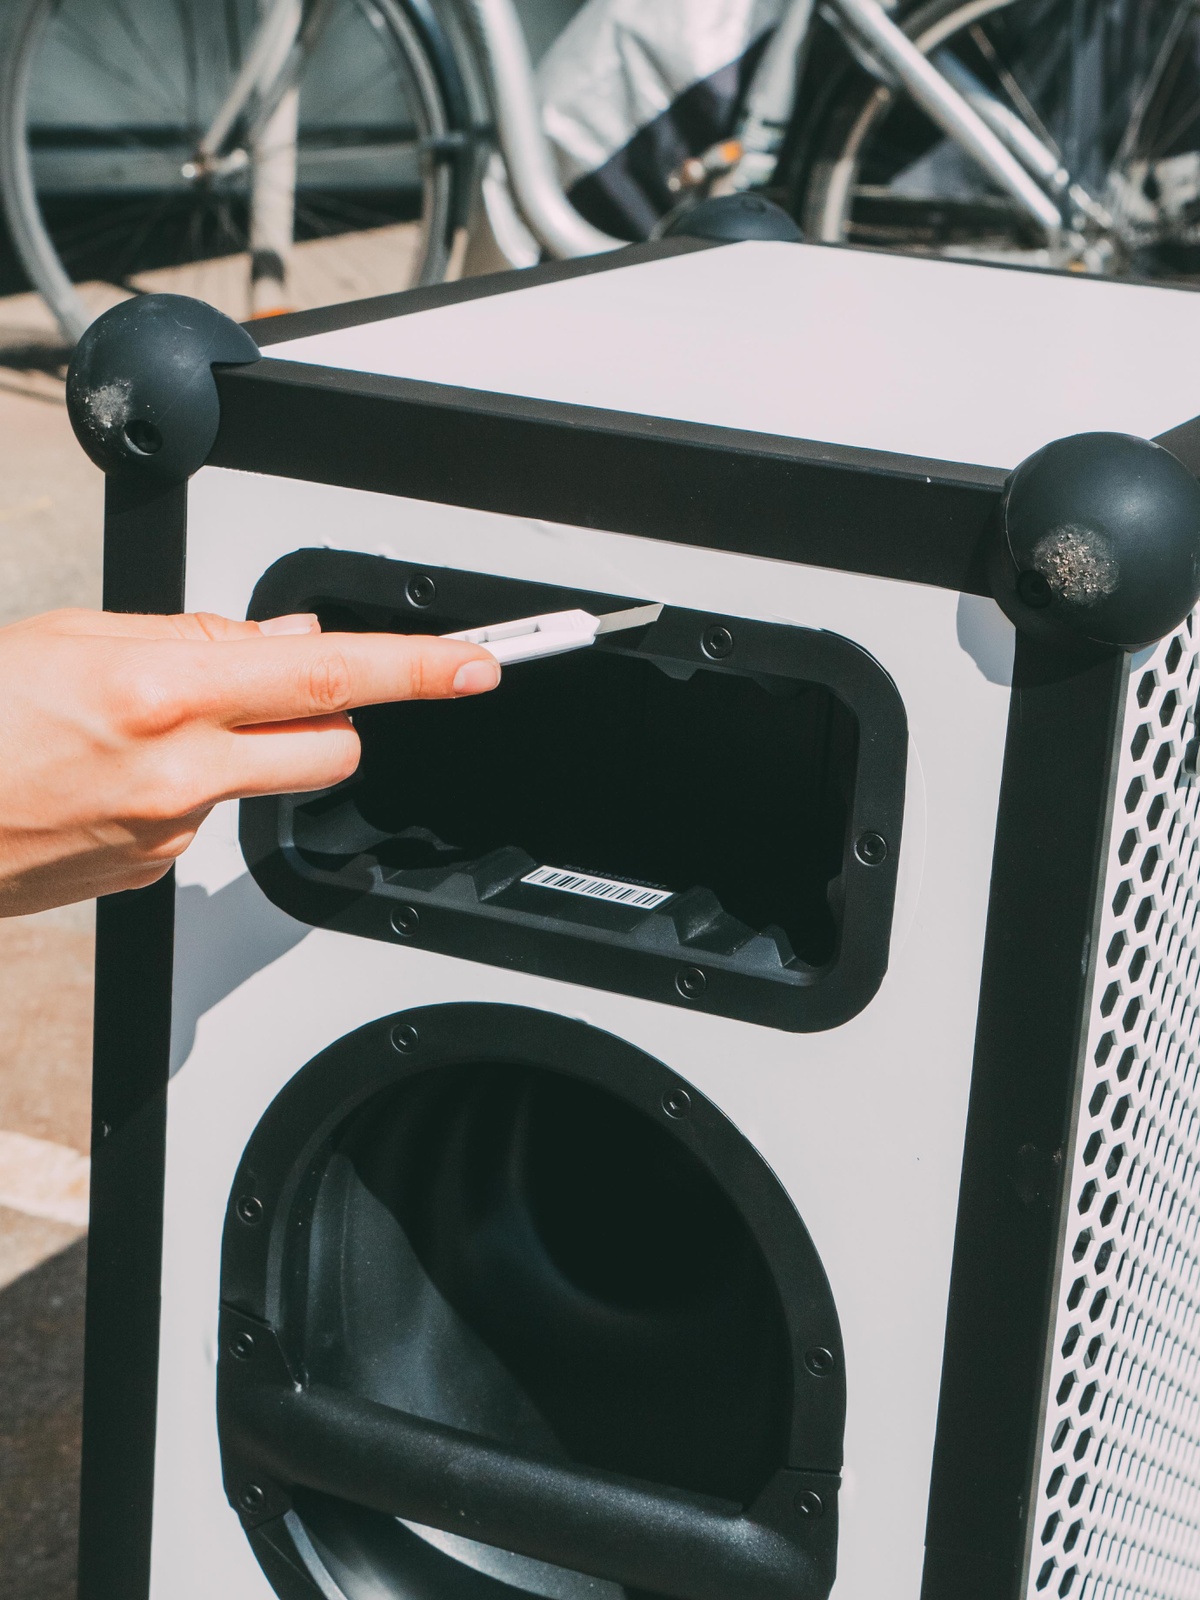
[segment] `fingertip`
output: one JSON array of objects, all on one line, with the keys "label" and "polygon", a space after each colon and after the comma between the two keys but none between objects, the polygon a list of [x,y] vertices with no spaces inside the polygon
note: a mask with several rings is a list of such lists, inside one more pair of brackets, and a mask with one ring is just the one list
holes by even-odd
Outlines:
[{"label": "fingertip", "polygon": [[298,635],[318,634],[321,630],[319,618],[313,613],[298,613],[266,619],[258,623],[259,633],[269,636]]},{"label": "fingertip", "polygon": [[492,690],[499,684],[501,673],[500,665],[491,657],[471,659],[459,667],[454,677],[452,687],[455,694],[461,696],[474,695]]}]

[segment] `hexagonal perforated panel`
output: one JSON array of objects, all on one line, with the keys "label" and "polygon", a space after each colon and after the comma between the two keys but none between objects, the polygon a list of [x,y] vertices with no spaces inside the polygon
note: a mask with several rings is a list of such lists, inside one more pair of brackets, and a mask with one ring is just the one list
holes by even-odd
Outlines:
[{"label": "hexagonal perforated panel", "polygon": [[1028,1600],[1183,1600],[1200,1595],[1200,999],[1200,782],[1194,781],[1199,629],[1194,619],[1132,666],[1078,1121],[1069,1174],[1069,1205],[1034,1518]]}]

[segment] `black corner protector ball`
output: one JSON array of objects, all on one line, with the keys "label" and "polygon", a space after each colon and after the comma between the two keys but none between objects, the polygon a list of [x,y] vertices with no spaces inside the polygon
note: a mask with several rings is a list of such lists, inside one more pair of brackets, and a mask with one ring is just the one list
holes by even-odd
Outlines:
[{"label": "black corner protector ball", "polygon": [[1131,651],[1157,641],[1179,625],[1200,598],[1200,481],[1163,446],[1123,433],[1094,432],[1055,440],[1024,460],[1011,475],[1004,494],[999,532],[992,549],[992,582],[996,600],[1018,628],[1051,642],[1088,641]]},{"label": "black corner protector ball", "polygon": [[207,303],[174,294],[139,295],[106,311],[83,334],[71,360],[67,381],[67,406],[79,444],[101,470],[125,480],[167,485],[183,482],[204,464],[215,440],[221,413],[211,367],[215,364],[246,364],[259,359],[258,346],[244,329]]},{"label": "black corner protector ball", "polygon": [[684,204],[676,208],[660,227],[661,237],[691,237],[725,243],[751,241],[799,242],[804,237],[797,223],[782,207],[758,194],[738,193],[711,197],[694,204]]}]

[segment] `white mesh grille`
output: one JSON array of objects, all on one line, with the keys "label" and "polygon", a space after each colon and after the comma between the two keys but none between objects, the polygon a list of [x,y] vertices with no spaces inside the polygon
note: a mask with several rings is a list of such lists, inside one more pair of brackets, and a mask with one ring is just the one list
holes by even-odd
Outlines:
[{"label": "white mesh grille", "polygon": [[1027,1596],[1071,1596],[1073,1600],[1180,1600],[1200,1596],[1200,1008],[1196,992],[1200,958],[1200,782],[1193,782],[1197,652],[1192,620],[1132,669],[1074,1159]]}]

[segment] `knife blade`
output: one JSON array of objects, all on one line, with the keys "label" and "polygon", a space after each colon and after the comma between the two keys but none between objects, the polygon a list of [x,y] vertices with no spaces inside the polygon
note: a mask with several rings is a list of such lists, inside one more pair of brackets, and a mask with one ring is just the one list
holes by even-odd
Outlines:
[{"label": "knife blade", "polygon": [[447,634],[442,637],[485,646],[502,666],[526,660],[541,658],[590,646],[598,636],[647,625],[656,621],[664,608],[662,603],[652,603],[596,616],[581,609],[551,613]]}]

